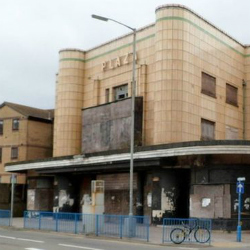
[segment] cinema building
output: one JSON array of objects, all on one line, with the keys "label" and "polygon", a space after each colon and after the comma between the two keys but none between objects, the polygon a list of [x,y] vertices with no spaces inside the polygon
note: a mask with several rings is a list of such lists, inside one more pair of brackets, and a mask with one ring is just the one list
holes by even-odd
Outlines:
[{"label": "cinema building", "polygon": [[[161,223],[163,217],[193,217],[212,218],[216,227],[235,227],[238,203],[236,191],[237,177],[245,177],[245,192],[243,196],[243,227],[250,227],[248,220],[250,216],[250,45],[242,44],[191,10],[181,5],[165,5],[156,8],[156,22],[137,30],[136,49],[136,94],[135,117],[134,190],[134,215],[149,215],[152,223]],[[80,212],[83,194],[91,194],[91,180],[105,180],[105,214],[127,214],[129,199],[129,178],[131,106],[132,50],[132,34],[130,33],[89,50],[65,49],[60,51],[59,68],[57,79],[53,151],[53,158],[39,161],[30,161],[7,164],[5,170],[12,172],[26,172],[32,170],[36,172],[37,176],[28,178],[28,201],[31,200],[29,193],[33,195],[33,204],[29,203],[30,209]],[[39,200],[35,195],[40,189],[47,190],[54,193],[54,204]]]}]

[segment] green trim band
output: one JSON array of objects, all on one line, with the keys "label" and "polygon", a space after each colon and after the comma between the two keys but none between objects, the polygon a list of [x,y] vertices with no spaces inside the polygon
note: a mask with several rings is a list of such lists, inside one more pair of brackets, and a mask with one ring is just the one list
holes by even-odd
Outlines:
[{"label": "green trim band", "polygon": [[229,48],[238,54],[244,57],[246,57],[250,56],[250,54],[248,55],[246,55],[237,50],[231,46],[229,45],[225,42],[218,38],[214,35],[202,28],[198,25],[191,21],[185,18],[176,16],[172,16],[168,17],[163,17],[156,20],[156,22],[170,20],[177,20],[186,22],[190,24],[199,30],[203,32],[207,35],[208,35],[217,41]]},{"label": "green trim band", "polygon": [[[185,18],[176,16],[172,16],[168,17],[163,17],[156,20],[156,22],[171,20],[177,20],[189,23],[190,24],[194,27],[208,35],[225,46],[243,57],[250,57],[250,54],[244,54],[234,48],[222,40],[218,38],[214,35],[202,28],[198,25],[191,21]],[[131,43],[129,43],[106,52],[95,56],[88,59],[69,58],[65,58],[59,60],[61,61],[71,61],[88,62],[96,59],[114,52],[128,47],[132,45],[132,41]],[[153,34],[137,40],[136,43],[138,43],[146,40],[155,37],[155,34]]]},{"label": "green trim band", "polygon": [[[88,59],[84,59],[70,58],[65,58],[59,60],[61,61],[73,61],[88,62],[96,59],[109,54],[122,49],[126,48],[130,46],[132,46],[132,42],[127,44],[126,44],[122,46],[116,48],[108,51],[104,53],[98,55]],[[143,38],[136,40],[136,43],[138,43],[154,37],[155,37],[155,34],[153,34],[148,36],[147,36]]]}]

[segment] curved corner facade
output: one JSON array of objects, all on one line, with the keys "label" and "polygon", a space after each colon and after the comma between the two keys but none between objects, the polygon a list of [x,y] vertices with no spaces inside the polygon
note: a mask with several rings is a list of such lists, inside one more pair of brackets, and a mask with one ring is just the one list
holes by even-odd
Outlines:
[{"label": "curved corner facade", "polygon": [[[137,40],[136,44],[137,54],[136,70],[137,90],[137,96],[143,97],[143,114],[142,145],[154,145],[174,142],[195,141],[203,139],[204,133],[216,140],[233,139],[250,139],[249,96],[249,70],[250,50],[204,19],[190,10],[180,5],[166,5],[157,8],[155,23],[137,31]],[[54,156],[77,154],[81,153],[81,125],[81,110],[115,101],[116,89],[121,86],[127,89],[127,98],[131,95],[130,90],[132,63],[132,33],[84,52],[71,50],[60,52],[60,66],[58,79],[54,147]],[[243,79],[247,84],[243,87]]]},{"label": "curved corner facade", "polygon": [[84,52],[76,50],[64,50],[60,52],[59,72],[57,77],[56,96],[55,121],[54,128],[54,149],[53,156],[71,155],[78,154],[81,152],[81,111],[83,106],[83,102],[84,94],[83,96],[84,80]]}]

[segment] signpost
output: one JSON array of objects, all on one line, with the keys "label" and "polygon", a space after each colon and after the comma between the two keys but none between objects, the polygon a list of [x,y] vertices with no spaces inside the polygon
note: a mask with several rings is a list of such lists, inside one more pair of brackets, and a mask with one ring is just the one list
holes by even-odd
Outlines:
[{"label": "signpost", "polygon": [[236,192],[237,194],[238,192],[238,218],[237,235],[237,242],[241,242],[241,197],[244,192],[244,185],[245,177],[239,177],[238,179],[237,177]]}]

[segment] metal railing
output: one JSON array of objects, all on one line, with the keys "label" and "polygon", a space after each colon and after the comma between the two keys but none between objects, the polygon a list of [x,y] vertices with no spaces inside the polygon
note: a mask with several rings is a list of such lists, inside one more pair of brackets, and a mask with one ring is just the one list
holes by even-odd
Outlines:
[{"label": "metal railing", "polygon": [[10,210],[0,210],[0,226],[10,226]]},{"label": "metal railing", "polygon": [[162,243],[169,242],[175,243],[176,244],[180,244],[184,242],[187,243],[206,243],[210,245],[211,243],[211,220],[207,219],[178,219],[174,218],[170,219],[166,218],[163,221],[163,232]]},{"label": "metal railing", "polygon": [[149,219],[147,216],[143,216],[105,215],[91,214],[69,213],[58,213],[35,211],[24,211],[24,228],[53,231],[61,232],[65,232],[79,234],[93,234],[97,236],[103,236],[125,238],[123,237],[143,239],[149,241]]}]

